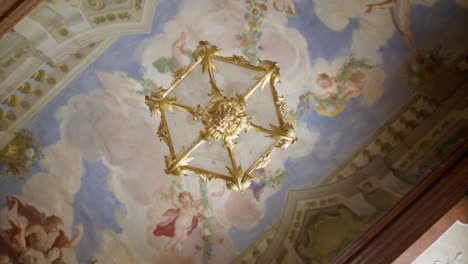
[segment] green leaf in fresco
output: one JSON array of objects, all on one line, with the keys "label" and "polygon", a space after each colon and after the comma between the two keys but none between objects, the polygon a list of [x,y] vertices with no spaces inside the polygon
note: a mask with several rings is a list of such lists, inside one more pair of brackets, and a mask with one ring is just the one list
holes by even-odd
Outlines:
[{"label": "green leaf in fresco", "polygon": [[375,66],[368,63],[366,59],[362,59],[350,58],[345,63],[339,70],[337,76],[335,77],[335,81],[340,82],[347,81],[350,77],[352,73],[357,71],[364,70],[369,70],[374,68]]},{"label": "green leaf in fresco", "polygon": [[166,57],[161,57],[153,62],[152,65],[161,73],[174,73],[175,71],[176,66],[175,65],[175,58],[171,57],[170,58]]}]

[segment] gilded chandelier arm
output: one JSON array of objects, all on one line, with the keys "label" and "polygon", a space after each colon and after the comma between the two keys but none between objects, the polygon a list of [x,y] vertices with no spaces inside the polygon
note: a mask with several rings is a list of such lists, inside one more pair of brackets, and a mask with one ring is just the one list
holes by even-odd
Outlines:
[{"label": "gilded chandelier arm", "polygon": [[226,149],[227,149],[232,166],[231,168],[227,168],[231,176],[229,180],[226,183],[227,188],[231,190],[238,191],[245,191],[250,185],[252,181],[252,179],[250,175],[243,171],[242,167],[241,165],[237,165],[233,151],[233,148],[235,143],[226,143]]},{"label": "gilded chandelier arm", "polygon": [[248,100],[246,99],[259,87],[264,88],[267,83],[274,84],[280,81],[280,76],[279,69],[278,65],[274,62],[269,61],[265,60],[266,61],[260,61],[259,66],[258,66],[261,70],[253,79],[258,81],[254,86],[250,87],[247,91],[243,96],[244,100]]},{"label": "gilded chandelier arm", "polygon": [[202,58],[198,58],[194,64],[189,67],[183,67],[179,69],[175,72],[173,76],[173,80],[170,86],[162,95],[162,97],[165,97],[175,89],[185,77],[191,73],[202,61]]},{"label": "gilded chandelier arm", "polygon": [[244,101],[248,101],[247,100],[253,93],[258,87],[262,87],[262,89],[269,77],[269,74],[266,74],[257,81],[259,82],[257,82],[248,88],[248,89],[241,97]]},{"label": "gilded chandelier arm", "polygon": [[191,146],[182,151],[182,153],[177,157],[167,157],[166,160],[166,173],[176,175],[178,176],[185,175],[185,171],[183,167],[187,165],[193,158],[188,156],[193,152],[193,151],[206,141],[206,135],[202,132],[201,131],[199,138],[195,141],[193,142]]},{"label": "gilded chandelier arm", "polygon": [[235,145],[235,143],[231,142],[225,142],[226,148],[227,151],[230,159],[232,168],[236,168],[237,167],[237,163],[235,159],[234,153],[233,152],[233,148]]},{"label": "gilded chandelier arm", "polygon": [[275,110],[279,124],[279,125],[282,129],[284,126],[283,114],[284,114],[286,106],[285,103],[284,98],[279,96],[278,95],[277,91],[273,83],[270,82],[270,88],[275,106]]},{"label": "gilded chandelier arm", "polygon": [[186,166],[184,166],[184,168],[191,171],[196,173],[200,175],[204,175],[204,180],[210,181],[211,180],[215,178],[223,179],[224,180],[228,181],[232,180],[232,178],[226,175],[215,172],[192,166],[188,165]]},{"label": "gilded chandelier arm", "polygon": [[272,133],[273,135],[273,131],[269,129],[263,127],[252,122],[250,122],[250,127],[258,131],[259,132],[271,135]]},{"label": "gilded chandelier arm", "polygon": [[[164,140],[167,144],[169,148],[171,156],[175,156],[176,154],[170,133],[169,132],[167,120],[165,115],[164,111],[161,111],[161,119],[160,128],[162,129],[158,129],[158,135],[160,139],[160,140]],[[162,134],[161,135],[160,130],[164,130],[164,133]]]},{"label": "gilded chandelier arm", "polygon": [[269,164],[270,162],[270,155],[271,155],[273,150],[276,148],[277,144],[279,144],[280,140],[278,140],[280,139],[276,140],[274,144],[272,144],[256,161],[244,172],[247,174],[249,174],[256,169],[260,167],[264,167],[265,166],[261,166],[261,163]]},{"label": "gilded chandelier arm", "polygon": [[163,98],[147,97],[146,102],[150,109],[152,113],[159,113],[163,112],[160,110],[165,110],[171,112],[173,112],[173,108],[179,109],[186,112],[190,113],[193,117],[200,118],[202,115],[203,111],[200,106],[194,107],[187,106],[179,103],[177,103],[177,98]]},{"label": "gilded chandelier arm", "polygon": [[294,128],[291,124],[287,123],[284,123],[283,127],[278,127],[274,125],[270,124],[271,129],[267,129],[259,125],[257,125],[252,122],[250,122],[250,126],[262,133],[264,133],[268,135],[266,136],[280,141],[274,145],[277,147],[283,148],[285,148],[292,144],[296,143],[297,142],[297,138],[295,136]]},{"label": "gilded chandelier arm", "polygon": [[215,58],[218,54],[219,48],[213,45],[206,41],[200,41],[199,44],[195,50],[192,55],[195,60],[201,60],[202,66],[202,72],[208,71],[212,90],[212,95],[222,95],[222,91],[218,88],[214,74],[214,70],[216,69]]}]

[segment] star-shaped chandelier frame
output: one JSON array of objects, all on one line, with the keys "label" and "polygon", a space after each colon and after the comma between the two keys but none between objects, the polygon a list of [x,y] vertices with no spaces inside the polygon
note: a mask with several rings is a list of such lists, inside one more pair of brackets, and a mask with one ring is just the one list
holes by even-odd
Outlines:
[{"label": "star-shaped chandelier frame", "polygon": [[[227,188],[236,191],[243,191],[248,188],[252,180],[250,173],[255,170],[266,166],[271,162],[270,157],[275,148],[283,149],[297,141],[293,126],[282,119],[286,108],[284,97],[278,95],[275,85],[280,81],[280,69],[276,63],[268,60],[260,61],[257,67],[241,56],[235,55],[228,57],[218,55],[220,49],[206,41],[200,41],[198,46],[194,51],[192,55],[195,61],[191,66],[179,68],[174,74],[171,85],[166,89],[159,87],[148,96],[145,96],[145,100],[152,114],[158,113],[161,118],[157,133],[159,139],[167,144],[170,152],[165,158],[165,172],[170,175],[183,176],[189,171],[196,173],[203,180],[221,179],[226,181]],[[180,103],[176,97],[171,97],[171,93],[178,87],[180,83],[201,64],[203,74],[209,74],[209,82],[211,87],[210,100],[207,106],[203,108],[199,105],[195,107],[188,106]],[[172,112],[174,108],[187,112],[196,120],[201,121],[204,127],[194,142],[177,153],[174,146],[168,123],[167,112]],[[253,83],[242,94],[237,93],[234,97],[227,97],[218,86],[216,80],[216,61],[228,63],[255,72]],[[227,167],[229,175],[190,165],[190,161],[194,158],[189,155],[200,146],[211,141],[223,141],[223,147],[227,152],[232,166]],[[272,139],[273,143],[245,170],[237,162],[234,151],[239,133],[243,131],[247,132],[250,130],[255,130]],[[270,128],[263,127],[258,124],[253,123],[244,110],[249,98],[257,88],[264,89],[268,84],[273,98],[278,125],[270,124]]]}]

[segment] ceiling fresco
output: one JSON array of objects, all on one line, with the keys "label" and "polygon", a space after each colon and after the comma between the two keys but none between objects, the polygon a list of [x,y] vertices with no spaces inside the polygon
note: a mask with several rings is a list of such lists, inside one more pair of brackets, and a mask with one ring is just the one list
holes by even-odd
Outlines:
[{"label": "ceiling fresco", "polygon": [[[468,46],[468,1],[464,0],[196,0],[145,1],[141,0],[53,0],[43,4],[0,40],[0,94],[2,102],[0,110],[1,148],[0,155],[0,263],[231,263],[273,263],[269,257],[292,247],[295,255],[284,253],[281,258],[298,263],[326,263],[409,190],[412,184],[464,140],[467,126],[460,130],[468,112],[459,104],[467,104],[465,92],[452,97],[465,78],[467,60],[460,62]],[[167,146],[157,138],[158,115],[151,116],[144,97],[160,86],[169,87],[176,69],[193,63],[192,54],[201,39],[220,47],[223,57],[238,53],[254,65],[263,60],[277,61],[281,71],[281,81],[276,87],[287,103],[284,120],[294,125],[299,142],[273,154],[271,165],[253,172],[253,182],[245,192],[229,191],[222,180],[204,181],[195,176],[169,177],[164,172],[164,157],[168,152]],[[439,134],[450,134],[452,138],[433,140],[444,147],[433,147],[417,166],[413,164],[423,145],[411,147],[433,129]],[[443,78],[451,88],[441,91],[432,86],[444,84],[437,76],[456,61],[462,80],[455,84],[460,75],[449,70]],[[255,107],[261,110],[269,108],[261,94],[255,98]],[[171,137],[182,138],[194,132],[177,128]],[[325,241],[328,236],[337,238],[319,246],[314,239]],[[181,92],[180,97],[191,100],[193,94]],[[452,113],[448,119],[432,116]],[[378,138],[385,129],[390,136]],[[276,114],[267,112],[265,120]]]}]

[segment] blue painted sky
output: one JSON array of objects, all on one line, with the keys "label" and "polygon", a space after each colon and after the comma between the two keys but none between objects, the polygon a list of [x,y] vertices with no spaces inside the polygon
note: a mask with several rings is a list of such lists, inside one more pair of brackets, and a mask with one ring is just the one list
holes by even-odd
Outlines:
[{"label": "blue painted sky", "polygon": [[315,15],[314,10],[315,3],[312,1],[297,1],[296,6],[298,14],[297,16],[289,17],[287,26],[296,28],[302,33],[308,44],[310,61],[312,62],[319,57],[332,61],[335,57],[344,57],[350,54],[352,35],[354,29],[357,29],[357,19],[350,19],[349,23],[345,29],[341,31],[335,31],[331,30]]},{"label": "blue painted sky", "polygon": [[91,163],[86,161],[84,162],[85,174],[82,178],[80,191],[75,196],[74,210],[75,218],[75,224],[83,224],[84,228],[84,235],[82,241],[77,247],[77,253],[81,262],[85,262],[93,258],[95,252],[99,246],[102,236],[102,231],[107,228],[111,229],[117,233],[122,232],[121,228],[114,218],[117,209],[124,215],[126,214],[126,209],[124,205],[118,201],[114,194],[109,188],[108,184],[109,170],[102,162]]}]

